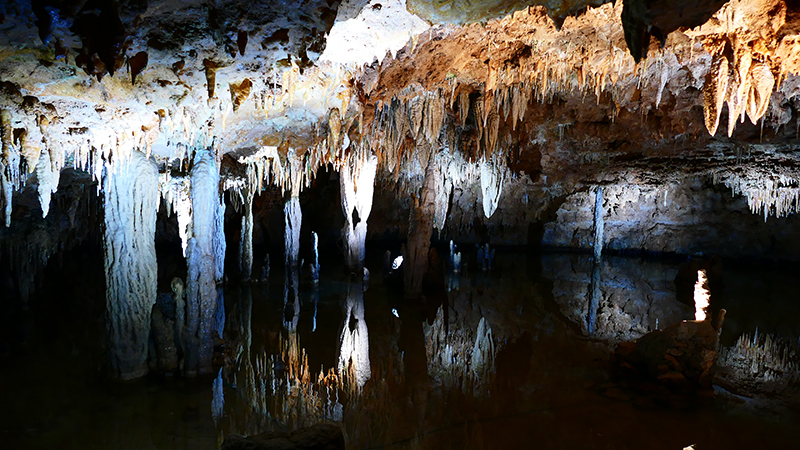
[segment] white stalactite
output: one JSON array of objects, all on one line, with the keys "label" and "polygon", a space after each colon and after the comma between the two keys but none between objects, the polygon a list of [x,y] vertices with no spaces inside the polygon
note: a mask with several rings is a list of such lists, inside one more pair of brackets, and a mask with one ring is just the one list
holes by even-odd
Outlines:
[{"label": "white stalactite", "polygon": [[292,196],[287,202],[284,207],[285,223],[284,237],[285,249],[285,262],[287,270],[298,267],[299,262],[299,248],[300,234],[302,219],[302,214],[298,196]]},{"label": "white stalactite", "polygon": [[603,252],[604,242],[604,220],[603,197],[603,188],[599,185],[595,190],[594,222],[594,242],[593,244],[594,260],[599,261]]},{"label": "white stalactite", "polygon": [[253,235],[253,215],[252,206],[254,194],[252,190],[248,189],[243,189],[242,195],[243,199],[242,205],[244,209],[242,219],[239,258],[240,275],[243,282],[249,280],[252,275],[253,253],[252,241]]},{"label": "white stalactite", "polygon": [[216,211],[219,206],[219,175],[213,155],[206,151],[195,155],[195,163],[191,173],[191,192],[193,216],[192,235],[187,248],[187,264],[188,268],[187,287],[187,315],[186,337],[183,341],[189,343],[185,363],[186,374],[190,376],[210,372],[213,347],[210,337],[213,326],[217,299],[216,285],[215,281],[217,272],[216,255],[214,243],[216,232]]},{"label": "white stalactite", "polygon": [[347,266],[351,271],[356,271],[363,266],[365,255],[365,244],[367,229],[367,221],[371,212],[374,190],[374,184],[377,167],[377,157],[371,154],[351,154],[348,160],[342,165],[340,173],[340,190],[343,213],[346,221],[342,234],[345,245],[345,258]]},{"label": "white stalactite", "polygon": [[177,217],[178,227],[178,231],[181,241],[183,255],[186,256],[188,242],[192,235],[192,214],[191,183],[189,177],[174,177],[161,184],[161,193],[167,207],[167,214],[170,215],[174,212]]},{"label": "white stalactite", "polygon": [[480,162],[480,177],[481,189],[483,197],[483,210],[486,218],[490,218],[493,214],[498,206],[506,174],[506,167],[500,160],[499,152],[495,152],[494,156],[488,159],[483,157]]},{"label": "white stalactite", "polygon": [[60,170],[53,169],[49,151],[43,148],[35,169],[37,177],[38,187],[37,185],[39,199],[42,212],[42,217],[46,217],[49,212],[52,194],[57,191],[60,175]]},{"label": "white stalactite", "polygon": [[340,338],[340,349],[338,361],[338,367],[340,376],[348,372],[352,364],[356,377],[356,382],[360,390],[371,377],[371,372],[369,356],[369,339],[367,326],[364,316],[363,285],[359,283],[350,283],[344,308],[342,330]]},{"label": "white stalactite", "polygon": [[287,271],[298,267],[299,263],[299,249],[300,235],[302,220],[302,213],[299,201],[299,196],[302,183],[301,159],[295,155],[294,151],[290,149],[287,156],[288,160],[287,168],[290,172],[288,176],[290,187],[291,196],[284,206],[285,225],[284,232],[284,244],[285,264]]},{"label": "white stalactite", "polygon": [[213,241],[215,265],[215,279],[216,283],[221,283],[224,278],[224,268],[226,248],[226,244],[224,227],[225,213],[226,206],[225,205],[224,197],[220,192],[218,204],[214,211],[214,241]]},{"label": "white stalactite", "polygon": [[106,298],[108,321],[110,366],[116,376],[125,380],[147,374],[148,341],[150,332],[150,315],[157,295],[157,264],[155,248],[156,215],[158,206],[158,171],[155,163],[138,152],[133,152],[128,161],[108,168],[104,180],[105,226],[104,240],[105,258],[105,269],[107,284]]}]

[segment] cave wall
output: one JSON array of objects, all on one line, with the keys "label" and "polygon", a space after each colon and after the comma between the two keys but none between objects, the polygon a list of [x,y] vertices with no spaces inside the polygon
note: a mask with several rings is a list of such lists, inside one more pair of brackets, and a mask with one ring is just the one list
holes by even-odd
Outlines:
[{"label": "cave wall", "polygon": [[[654,186],[650,185],[614,184],[604,187],[605,249],[619,252],[636,251],[690,254],[700,253],[715,254],[725,257],[750,257],[797,260],[800,253],[800,221],[795,214],[779,219],[771,216],[765,221],[763,215],[751,213],[746,197],[731,194],[731,190],[723,186],[713,186],[707,176]],[[587,190],[569,195],[557,210],[555,220],[546,224],[542,244],[547,247],[591,249],[593,240],[594,192]]]}]

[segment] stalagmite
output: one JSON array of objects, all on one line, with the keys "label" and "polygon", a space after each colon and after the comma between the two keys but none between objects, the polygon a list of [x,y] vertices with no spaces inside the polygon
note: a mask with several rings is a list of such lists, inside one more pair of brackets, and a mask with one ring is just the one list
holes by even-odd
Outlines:
[{"label": "stalagmite", "polygon": [[156,300],[157,288],[157,266],[155,246],[156,213],[158,206],[158,171],[155,163],[139,152],[133,152],[128,161],[118,163],[108,168],[103,181],[105,216],[104,249],[105,257],[107,321],[110,367],[116,377],[124,379],[136,378],[147,373],[148,342],[150,331],[150,313]]},{"label": "stalagmite", "polygon": [[186,335],[183,340],[185,344],[185,371],[188,376],[207,373],[211,370],[211,362],[213,347],[210,337],[213,326],[217,300],[216,279],[217,269],[214,243],[216,232],[216,210],[219,206],[219,175],[213,155],[205,150],[197,153],[191,175],[191,191],[193,214],[193,221],[192,225],[193,235],[189,242],[187,250],[187,294]]},{"label": "stalagmite", "polygon": [[342,329],[340,337],[340,349],[338,361],[338,367],[340,376],[349,372],[354,374],[359,391],[371,377],[371,372],[369,356],[369,339],[367,326],[364,315],[363,285],[359,282],[349,284],[343,316]]},{"label": "stalagmite", "polygon": [[374,184],[377,167],[377,157],[371,154],[351,154],[347,161],[342,166],[340,174],[340,189],[343,213],[345,217],[345,225],[342,231],[342,235],[345,247],[345,258],[348,269],[352,272],[358,272],[363,265],[365,256],[365,244],[367,229],[367,221],[371,212],[374,189]]}]

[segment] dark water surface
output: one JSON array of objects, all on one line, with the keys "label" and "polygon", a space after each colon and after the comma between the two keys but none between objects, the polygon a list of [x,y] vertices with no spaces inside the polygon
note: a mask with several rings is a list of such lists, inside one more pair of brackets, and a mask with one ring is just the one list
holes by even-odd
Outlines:
[{"label": "dark water surface", "polygon": [[[740,398],[718,390],[714,398],[672,397],[628,390],[609,375],[609,357],[616,344],[694,316],[690,282],[679,281],[698,266],[683,262],[613,256],[594,268],[590,256],[579,254],[498,252],[491,272],[475,271],[474,255],[465,254],[466,269],[459,276],[438,268],[428,280],[425,299],[410,302],[402,297],[402,274],[384,274],[380,254],[370,255],[367,264],[372,273],[366,290],[346,277],[333,264],[323,265],[318,287],[301,276],[296,309],[293,291],[284,289],[284,273],[274,269],[269,282],[225,287],[225,343],[216,357],[218,374],[192,380],[156,375],[124,384],[105,379],[102,264],[65,264],[65,277],[81,283],[43,287],[17,328],[20,342],[1,362],[0,449],[216,449],[225,434],[288,429],[323,421],[341,424],[350,448],[487,448],[682,449],[694,443],[697,449],[796,448],[800,433],[798,405]],[[712,313],[724,307],[728,312],[721,339],[728,346],[743,332],[775,333],[797,342],[800,331],[800,288],[795,268],[704,262],[712,275]],[[339,366],[342,353],[346,362],[338,378],[328,371]],[[600,289],[590,289],[593,275]]]}]

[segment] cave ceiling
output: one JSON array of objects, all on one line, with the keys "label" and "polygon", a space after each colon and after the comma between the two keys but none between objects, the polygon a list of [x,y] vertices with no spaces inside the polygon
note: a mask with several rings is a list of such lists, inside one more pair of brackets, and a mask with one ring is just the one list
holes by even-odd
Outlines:
[{"label": "cave ceiling", "polygon": [[800,98],[800,5],[785,0],[677,1],[435,1],[324,0],[278,1],[16,0],[0,6],[0,122],[2,126],[3,205],[7,224],[14,192],[36,183],[40,192],[56,190],[59,170],[72,166],[100,178],[112,161],[124,161],[135,149],[154,156],[165,170],[185,171],[195,150],[211,148],[223,163],[225,184],[234,188],[254,178],[244,173],[246,167],[258,167],[256,181],[294,190],[308,184],[320,165],[339,165],[352,154],[376,154],[383,176],[397,180],[417,176],[430,159],[445,150],[462,166],[490,160],[539,187],[543,209],[548,196],[591,185],[614,182],[648,183],[701,174],[751,196],[766,190],[800,186],[797,152]]}]

